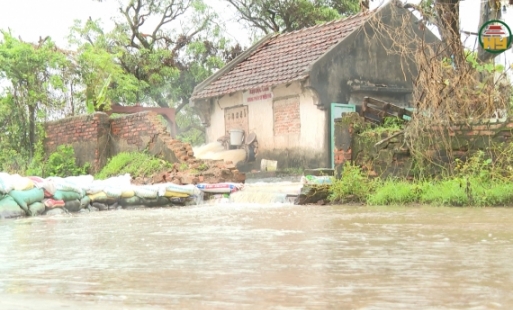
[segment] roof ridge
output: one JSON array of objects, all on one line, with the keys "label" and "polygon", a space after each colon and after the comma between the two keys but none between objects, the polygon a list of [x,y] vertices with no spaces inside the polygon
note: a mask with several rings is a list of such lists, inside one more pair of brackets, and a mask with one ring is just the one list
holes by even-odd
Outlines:
[{"label": "roof ridge", "polygon": [[342,23],[347,21],[358,17],[371,15],[377,11],[377,9],[372,9],[374,10],[368,10],[363,12],[359,12],[355,14],[347,16],[348,17],[343,17],[329,21],[323,22],[313,26],[307,27],[292,31],[283,33],[276,33],[278,34],[276,35],[281,37],[299,33],[306,31],[323,27],[331,24]]}]

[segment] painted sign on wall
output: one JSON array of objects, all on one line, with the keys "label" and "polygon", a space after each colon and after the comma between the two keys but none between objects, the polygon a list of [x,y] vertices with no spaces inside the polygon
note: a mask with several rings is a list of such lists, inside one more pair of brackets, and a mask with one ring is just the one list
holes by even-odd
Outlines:
[{"label": "painted sign on wall", "polygon": [[250,103],[264,101],[273,98],[273,94],[271,88],[269,87],[261,87],[259,88],[255,88],[243,92],[243,104],[248,104]]}]

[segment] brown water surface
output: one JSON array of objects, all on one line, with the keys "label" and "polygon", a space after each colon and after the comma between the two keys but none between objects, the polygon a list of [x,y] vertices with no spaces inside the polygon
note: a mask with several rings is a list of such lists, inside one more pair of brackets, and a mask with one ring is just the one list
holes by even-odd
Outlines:
[{"label": "brown water surface", "polygon": [[435,208],[320,206],[295,206],[283,204],[226,204],[222,205],[162,209],[126,210],[0,221],[0,309],[154,309],[480,309],[513,309],[513,209],[495,208]]}]

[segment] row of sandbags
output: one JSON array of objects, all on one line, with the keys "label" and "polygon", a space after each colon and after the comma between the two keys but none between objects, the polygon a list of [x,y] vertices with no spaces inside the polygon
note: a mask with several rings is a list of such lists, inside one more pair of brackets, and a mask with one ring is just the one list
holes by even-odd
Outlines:
[{"label": "row of sandbags", "polygon": [[85,208],[92,207],[103,210],[114,204],[122,206],[160,206],[184,203],[185,200],[193,200],[197,203],[202,197],[202,191],[194,185],[177,185],[172,183],[136,186],[131,184],[131,178],[128,174],[103,180],[94,180],[93,176],[89,175],[63,178],[57,177],[42,178],[38,177],[23,177],[19,175],[11,175],[1,172],[0,177],[0,218],[16,217],[25,215],[32,216],[40,214],[56,208],[63,208],[71,212],[77,212]]}]

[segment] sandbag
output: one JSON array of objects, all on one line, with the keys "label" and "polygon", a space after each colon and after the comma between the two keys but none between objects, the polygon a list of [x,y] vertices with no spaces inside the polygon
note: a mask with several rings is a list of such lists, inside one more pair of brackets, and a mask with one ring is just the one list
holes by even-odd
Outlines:
[{"label": "sandbag", "polygon": [[145,203],[142,205],[144,205],[148,207],[154,207],[165,206],[170,205],[170,202],[168,198],[164,197],[158,197],[156,198],[150,198],[145,199]]},{"label": "sandbag", "polygon": [[92,203],[92,207],[98,209],[100,211],[104,211],[108,210],[108,205],[104,203],[94,202]]},{"label": "sandbag", "polygon": [[70,181],[63,178],[57,177],[50,177],[46,179],[48,180],[54,184],[57,191],[72,191],[77,193],[81,195],[79,196],[82,197],[85,195],[85,190],[80,186]]},{"label": "sandbag", "polygon": [[131,189],[130,190],[126,189],[124,189],[121,194],[120,197],[123,198],[130,198],[135,196],[135,192]]},{"label": "sandbag", "polygon": [[97,194],[98,193],[103,192],[103,190],[105,186],[102,182],[103,181],[95,180],[86,191],[86,194],[89,195]]},{"label": "sandbag", "polygon": [[107,185],[105,186],[111,186],[126,187],[131,185],[131,178],[130,174],[124,174],[124,175],[113,177],[108,178],[102,181]]},{"label": "sandbag", "polygon": [[81,199],[80,204],[82,209],[87,208],[90,206],[91,200],[89,196],[85,196]]},{"label": "sandbag", "polygon": [[0,174],[0,193],[3,194],[8,194],[13,188],[12,189],[13,185],[11,174],[10,176],[8,173],[2,172]]},{"label": "sandbag", "polygon": [[108,186],[104,188],[104,193],[110,198],[116,199],[120,198],[123,191],[118,187],[110,186]]},{"label": "sandbag", "polygon": [[4,195],[0,200],[0,218],[4,219],[22,217],[26,215],[26,213],[11,196],[7,195]]},{"label": "sandbag", "polygon": [[54,199],[57,200],[69,201],[74,200],[80,200],[82,197],[83,196],[79,193],[75,191],[67,190],[57,190],[53,196]]},{"label": "sandbag", "polygon": [[42,189],[34,188],[33,189],[21,191],[17,190],[12,190],[9,194],[18,204],[26,213],[27,215],[31,216],[32,214],[27,206],[36,202],[41,202],[44,198],[44,193]]},{"label": "sandbag", "polygon": [[242,183],[225,183],[209,184],[205,184],[201,183],[203,184],[197,184],[196,187],[202,191],[206,193],[232,193],[240,190],[244,187]]},{"label": "sandbag", "polygon": [[34,176],[29,176],[28,178],[33,182],[35,187],[43,189],[45,193],[45,197],[52,197],[55,192],[56,191],[55,186],[51,180],[47,180],[40,177]]},{"label": "sandbag", "polygon": [[92,203],[93,202],[101,202],[103,203],[112,201],[113,199],[108,197],[105,192],[99,192],[99,193],[91,195],[88,195]]},{"label": "sandbag", "polygon": [[29,205],[29,211],[31,212],[32,216],[39,215],[43,214],[45,210],[45,205],[41,202],[36,202]]},{"label": "sandbag", "polygon": [[58,215],[65,213],[67,212],[64,210],[66,209],[58,207],[60,208],[47,209],[44,214],[49,216]]},{"label": "sandbag", "polygon": [[124,198],[120,198],[118,201],[121,206],[141,205],[143,205],[145,204],[145,199],[137,196],[132,196],[134,197]]},{"label": "sandbag", "polygon": [[76,212],[80,211],[81,207],[81,201],[79,200],[69,200],[71,201],[66,201],[65,204],[64,208],[70,212]]},{"label": "sandbag", "polygon": [[29,190],[34,188],[34,183],[29,178],[20,176],[21,175],[16,174],[12,176],[12,186],[13,190],[22,191]]},{"label": "sandbag", "polygon": [[302,176],[300,181],[302,185],[311,184],[332,184],[332,181],[333,177],[329,176],[321,176],[305,175],[307,176]]},{"label": "sandbag", "polygon": [[51,208],[61,207],[61,208],[65,206],[65,201],[61,200],[57,200],[49,198],[50,199],[45,199],[44,198],[43,203],[47,209],[53,209]]},{"label": "sandbag", "polygon": [[81,189],[82,191],[86,191],[94,181],[94,177],[91,175],[83,175],[79,176],[71,176],[64,178],[65,183],[70,183],[75,185]]},{"label": "sandbag", "polygon": [[114,202],[114,203],[109,205],[108,208],[108,210],[117,210],[122,209],[122,208],[121,204],[120,206],[118,202]]},{"label": "sandbag", "polygon": [[186,193],[173,192],[168,190],[167,189],[163,195],[161,195],[161,196],[169,198],[172,197],[177,197],[182,198],[189,197],[190,195]]},{"label": "sandbag", "polygon": [[158,196],[158,192],[159,192],[158,188],[153,186],[134,186],[134,189],[133,189],[136,196],[143,198],[155,198]]},{"label": "sandbag", "polygon": [[115,196],[114,192],[117,192],[118,188],[122,190],[131,186],[131,176],[128,174],[126,174],[121,176],[113,177],[103,180],[94,180],[86,191],[88,195],[96,194],[100,192],[106,192],[106,188],[114,188],[112,193],[107,194],[117,198],[120,195]]},{"label": "sandbag", "polygon": [[[171,192],[188,194],[188,196],[198,194],[199,190],[196,186],[191,184],[189,185],[180,185],[172,183],[167,183],[162,185],[165,191]],[[164,194],[160,195],[164,197]]]}]

